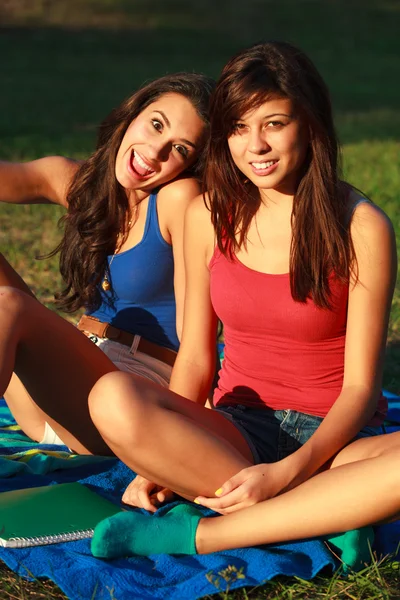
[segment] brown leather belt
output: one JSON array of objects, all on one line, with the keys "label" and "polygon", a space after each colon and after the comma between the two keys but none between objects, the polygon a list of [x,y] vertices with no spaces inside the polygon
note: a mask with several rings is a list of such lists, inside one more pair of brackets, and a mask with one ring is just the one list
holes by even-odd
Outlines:
[{"label": "brown leather belt", "polygon": [[[83,314],[76,328],[85,333],[92,334],[100,338],[108,339],[125,345],[131,347],[135,339],[135,335],[115,327],[108,323],[99,321],[98,319]],[[136,350],[137,351],[144,353],[169,365],[172,367],[174,365],[176,354],[173,350],[160,346],[140,337]]]}]

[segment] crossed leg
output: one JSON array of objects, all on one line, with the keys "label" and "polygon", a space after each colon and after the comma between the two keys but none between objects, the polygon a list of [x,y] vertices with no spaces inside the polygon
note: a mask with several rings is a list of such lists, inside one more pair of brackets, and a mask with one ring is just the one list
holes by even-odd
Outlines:
[{"label": "crossed leg", "polygon": [[102,522],[97,526],[92,543],[92,551],[95,556],[110,558],[118,556],[137,554],[168,553],[201,554],[263,544],[272,544],[335,534],[400,518],[400,432],[382,436],[360,440],[339,453],[334,467],[318,474],[295,488],[281,495],[227,515],[213,518],[205,518],[191,505],[179,505],[158,519],[135,512],[122,513]]},{"label": "crossed leg", "polygon": [[[106,376],[97,383],[89,396],[89,406],[92,419],[106,442],[116,455],[133,470],[149,480],[189,498],[199,495],[212,496],[220,485],[240,470],[253,464],[253,457],[246,441],[236,427],[221,414],[190,401],[143,378],[134,378],[125,373],[117,372]],[[113,399],[112,406],[109,401],[110,395]]]},{"label": "crossed leg", "polygon": [[[225,516],[206,518],[184,513],[155,521],[159,540],[157,552],[191,552],[195,547],[200,554],[252,545],[267,544],[330,535],[398,518],[400,514],[400,432],[357,440],[337,454],[329,469],[316,475],[288,492]],[[247,444],[235,427],[222,416],[148,382],[122,373],[112,373],[99,381],[90,394],[89,405],[93,420],[109,446],[131,468],[145,477],[190,498],[200,495],[211,497],[221,483],[252,462]],[[153,521],[149,516],[139,525],[137,513],[125,513],[123,517],[109,520],[97,530],[92,547],[97,556],[111,556],[126,553],[147,553],[146,544],[142,544],[148,537]],[[126,536],[127,547],[123,549],[120,536],[121,527],[132,531],[132,536]],[[182,545],[177,548],[175,533],[178,521],[182,530]],[[111,394],[115,403],[112,412],[108,401]]]},{"label": "crossed leg", "polygon": [[330,469],[316,475],[297,487],[281,495],[237,512],[221,517],[201,520],[196,532],[196,545],[198,553],[206,553],[220,550],[260,544],[268,544],[328,535],[400,518],[400,432],[359,440],[351,444],[338,453]]}]

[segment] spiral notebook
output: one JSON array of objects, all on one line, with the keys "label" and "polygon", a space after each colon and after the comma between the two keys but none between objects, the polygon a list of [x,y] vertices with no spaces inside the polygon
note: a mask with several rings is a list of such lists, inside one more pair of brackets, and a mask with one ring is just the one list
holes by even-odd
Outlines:
[{"label": "spiral notebook", "polygon": [[94,528],[101,520],[121,511],[121,508],[79,483],[68,483],[18,490],[0,493],[0,547],[17,548],[50,544],[75,540],[92,537]]}]

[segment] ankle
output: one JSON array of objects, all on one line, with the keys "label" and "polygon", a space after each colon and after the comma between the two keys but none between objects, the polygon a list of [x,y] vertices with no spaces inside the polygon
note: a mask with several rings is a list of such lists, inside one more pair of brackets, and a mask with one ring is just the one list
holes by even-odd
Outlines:
[{"label": "ankle", "polygon": [[218,525],[223,517],[201,518],[197,527],[195,539],[195,543],[197,554],[207,554],[225,549],[223,546],[221,537],[218,533],[219,529]]}]

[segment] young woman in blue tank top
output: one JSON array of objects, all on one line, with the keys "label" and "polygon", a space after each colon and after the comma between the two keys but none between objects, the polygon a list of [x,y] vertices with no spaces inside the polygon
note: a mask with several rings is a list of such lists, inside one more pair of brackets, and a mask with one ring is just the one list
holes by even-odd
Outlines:
[{"label": "young woman in blue tank top", "polygon": [[[384,351],[397,268],[394,229],[383,211],[339,179],[337,142],[328,90],[313,64],[301,51],[286,43],[273,42],[255,45],[232,58],[224,69],[210,103],[210,141],[205,176],[208,193],[191,204],[186,213],[185,244],[187,279],[183,336],[168,392],[122,372],[108,374],[97,383],[88,398],[92,417],[107,443],[129,467],[140,474],[142,481],[132,483],[124,494],[125,501],[155,512],[150,494],[158,483],[225,516],[205,520],[192,506],[182,505],[157,518],[134,511],[115,516],[98,527],[91,545],[95,556],[108,557],[131,554],[204,553],[263,543],[273,543],[340,532],[400,517],[400,433],[380,435],[366,427],[379,407]],[[216,399],[224,398],[214,411],[203,407],[211,377],[217,316],[226,319],[226,352]],[[366,531],[356,533],[369,556]],[[323,392],[333,392],[324,408]],[[257,361],[253,346],[265,360]],[[115,400],[111,410],[109,396]]]},{"label": "young woman in blue tank top", "polygon": [[33,439],[49,443],[63,443],[81,453],[111,454],[109,449],[93,425],[88,409],[88,395],[95,382],[105,373],[120,369],[141,375],[167,387],[178,346],[182,320],[184,294],[183,227],[185,208],[199,192],[198,176],[201,172],[208,125],[208,103],[213,81],[202,75],[179,73],[161,78],[143,87],[114,110],[100,126],[96,151],[89,159],[81,163],[61,157],[49,157],[22,164],[0,163],[0,200],[13,203],[52,203],[64,206],[68,209],[62,220],[65,228],[62,240],[55,252],[60,252],[60,268],[65,286],[57,298],[58,307],[70,313],[84,306],[86,311],[77,328],[40,304],[23,281],[1,255],[0,260],[0,357],[0,390],[21,428]]}]

